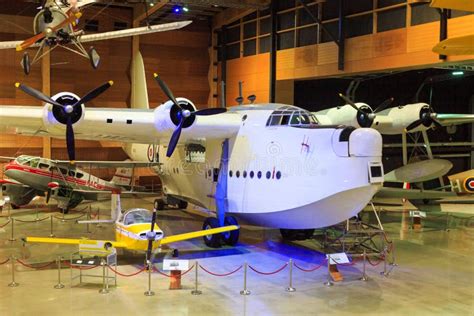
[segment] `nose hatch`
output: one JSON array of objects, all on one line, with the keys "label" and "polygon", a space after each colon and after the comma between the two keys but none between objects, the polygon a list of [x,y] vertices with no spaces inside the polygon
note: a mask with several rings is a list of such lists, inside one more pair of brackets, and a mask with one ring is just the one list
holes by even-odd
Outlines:
[{"label": "nose hatch", "polygon": [[358,128],[351,133],[349,137],[349,152],[350,156],[363,157],[382,157],[382,136],[377,130],[369,128]]}]

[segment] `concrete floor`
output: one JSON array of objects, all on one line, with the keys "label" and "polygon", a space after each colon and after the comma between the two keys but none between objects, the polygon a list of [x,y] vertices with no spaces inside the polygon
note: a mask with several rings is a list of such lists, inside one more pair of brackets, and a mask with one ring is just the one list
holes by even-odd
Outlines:
[{"label": "concrete floor", "polygon": [[[155,272],[152,276],[152,288],[157,295],[148,297],[143,294],[147,287],[147,275],[143,273],[133,277],[118,277],[118,288],[111,288],[110,294],[99,294],[99,280],[79,286],[70,287],[70,270],[66,267],[61,271],[65,289],[54,289],[57,279],[57,270],[53,265],[43,270],[34,270],[16,264],[16,280],[20,285],[14,289],[7,286],[11,279],[11,267],[9,263],[0,266],[0,315],[151,315],[317,315],[327,314],[348,315],[360,314],[379,315],[474,315],[474,220],[463,218],[452,218],[450,231],[445,231],[445,218],[439,215],[428,215],[423,231],[401,230],[401,214],[385,214],[382,219],[388,234],[395,242],[397,265],[388,277],[380,276],[383,265],[367,267],[368,282],[358,280],[362,272],[362,263],[340,268],[345,279],[331,287],[325,286],[326,270],[322,268],[310,273],[294,269],[293,282],[296,292],[289,293],[284,290],[288,285],[288,269],[271,276],[259,275],[249,269],[247,286],[252,295],[244,296],[238,294],[243,287],[243,270],[227,277],[214,277],[199,269],[199,285],[202,295],[196,296],[190,294],[194,284],[194,271],[182,277],[183,290],[168,290],[169,280]],[[324,262],[324,255],[315,250],[318,244],[312,240],[302,242],[282,243],[278,230],[242,225],[240,242],[235,248],[209,249],[199,239],[172,245],[179,249],[182,259],[196,260],[207,269],[219,273],[229,272],[246,262],[262,272],[276,270],[291,258],[300,266],[308,268]],[[11,234],[11,225],[0,229],[0,262],[13,254],[25,262],[42,264],[52,261],[59,255],[68,256],[77,247],[36,244],[28,244],[24,248],[20,236],[48,236],[50,229],[49,215],[61,215],[42,209],[37,217],[49,219],[36,223],[15,223],[15,242],[8,241]],[[168,210],[160,213],[158,223],[165,233],[180,233],[201,228],[203,217],[194,211]],[[54,234],[60,237],[114,238],[111,226],[91,226],[91,233],[86,233],[86,228],[71,221],[63,222],[54,218]],[[119,272],[131,273],[141,268],[144,256],[137,253],[119,253]],[[22,220],[35,220],[36,210],[26,210],[19,213],[14,212],[14,218]],[[122,200],[123,208],[142,205],[151,209],[151,202],[143,200]],[[101,219],[108,211],[108,204],[91,204],[93,214],[100,208]],[[71,213],[66,218],[78,217],[80,213]],[[157,256],[157,265],[159,269],[162,254]],[[8,220],[4,217],[0,219],[0,226]],[[98,267],[94,273],[101,273]]]}]

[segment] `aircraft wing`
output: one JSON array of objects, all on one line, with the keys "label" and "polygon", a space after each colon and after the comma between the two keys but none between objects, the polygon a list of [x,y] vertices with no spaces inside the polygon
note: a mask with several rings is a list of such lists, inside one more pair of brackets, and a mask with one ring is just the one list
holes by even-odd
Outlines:
[{"label": "aircraft wing", "polygon": [[[144,161],[77,161],[77,159],[74,163],[76,166],[91,167],[115,168],[147,168],[157,166],[162,164],[160,163]],[[51,160],[55,163],[60,166],[70,166],[71,162],[68,160]],[[0,161],[2,158],[0,156]]]},{"label": "aircraft wing", "polygon": [[[456,125],[468,123],[473,123],[474,121],[474,114],[437,114],[437,115],[436,119],[444,126]],[[474,41],[473,44],[474,46]]]},{"label": "aircraft wing", "polygon": [[41,243],[64,244],[69,245],[88,245],[96,247],[103,245],[104,247],[110,245],[116,248],[123,248],[127,246],[123,243],[114,241],[98,240],[81,239],[65,238],[60,238],[38,237],[28,237],[24,238],[24,242]]},{"label": "aircraft wing", "polygon": [[181,241],[200,237],[212,234],[222,233],[225,232],[239,229],[241,227],[234,225],[228,225],[230,226],[221,227],[212,229],[186,233],[182,234],[174,235],[168,237],[164,237],[164,238],[160,240],[160,244],[166,244]]},{"label": "aircraft wing", "polygon": [[470,55],[474,54],[474,33],[469,35],[461,36],[459,37],[449,38],[440,42],[433,47],[432,51],[439,54],[444,55]]},{"label": "aircraft wing", "polygon": [[414,199],[412,200],[420,199],[418,200],[427,199],[432,200],[441,199],[449,197],[453,197],[457,196],[455,192],[449,191],[424,190],[414,189],[407,189],[397,188],[383,187],[376,193],[375,198],[397,198]]},{"label": "aircraft wing", "polygon": [[132,36],[141,35],[172,30],[179,29],[189,25],[193,21],[178,21],[180,22],[175,22],[156,25],[133,28],[115,31],[84,35],[80,36],[80,40],[82,43],[95,41],[112,39]]},{"label": "aircraft wing", "polygon": [[430,5],[431,7],[435,7],[451,9],[457,10],[474,12],[474,2],[471,0],[431,0],[431,4]]},{"label": "aircraft wing", "polygon": [[[165,109],[161,110],[162,105],[154,110],[138,109],[85,108],[83,119],[73,125],[76,139],[89,140],[103,140],[147,144],[168,143],[172,133],[176,127],[171,121],[169,111]],[[0,133],[45,136],[64,138],[66,127],[55,120],[52,114],[51,106],[47,105],[45,107],[35,106],[0,106]],[[241,119],[239,114],[234,112],[227,112],[216,115],[208,116],[197,116],[191,127],[183,128],[180,141],[185,141],[186,139],[205,138],[217,139],[222,138],[229,138],[237,133],[241,125]]]}]

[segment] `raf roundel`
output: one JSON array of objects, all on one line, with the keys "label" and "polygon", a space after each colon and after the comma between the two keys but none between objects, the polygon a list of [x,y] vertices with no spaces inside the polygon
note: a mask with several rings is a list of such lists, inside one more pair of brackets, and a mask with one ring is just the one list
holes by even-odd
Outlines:
[{"label": "raf roundel", "polygon": [[474,177],[467,177],[464,183],[464,187],[466,191],[471,193],[474,192]]}]

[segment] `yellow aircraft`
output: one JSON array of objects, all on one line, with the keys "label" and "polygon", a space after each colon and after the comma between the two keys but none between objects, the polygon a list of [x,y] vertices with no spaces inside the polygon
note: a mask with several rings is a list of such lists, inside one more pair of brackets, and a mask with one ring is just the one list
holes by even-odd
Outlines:
[{"label": "yellow aircraft", "polygon": [[120,207],[120,201],[117,195],[112,195],[112,205],[115,206],[115,211],[112,215],[112,220],[92,221],[82,221],[78,223],[115,223],[115,230],[116,240],[98,240],[42,237],[25,237],[25,242],[46,243],[80,245],[83,250],[88,248],[96,250],[102,249],[106,250],[112,247],[117,248],[124,248],[130,250],[147,251],[147,258],[151,258],[151,252],[161,247],[161,245],[185,240],[217,234],[239,229],[239,226],[233,225],[215,228],[205,228],[204,230],[186,233],[165,237],[163,232],[156,224],[156,204],[152,212],[142,208],[135,208],[128,210],[122,214]]}]

